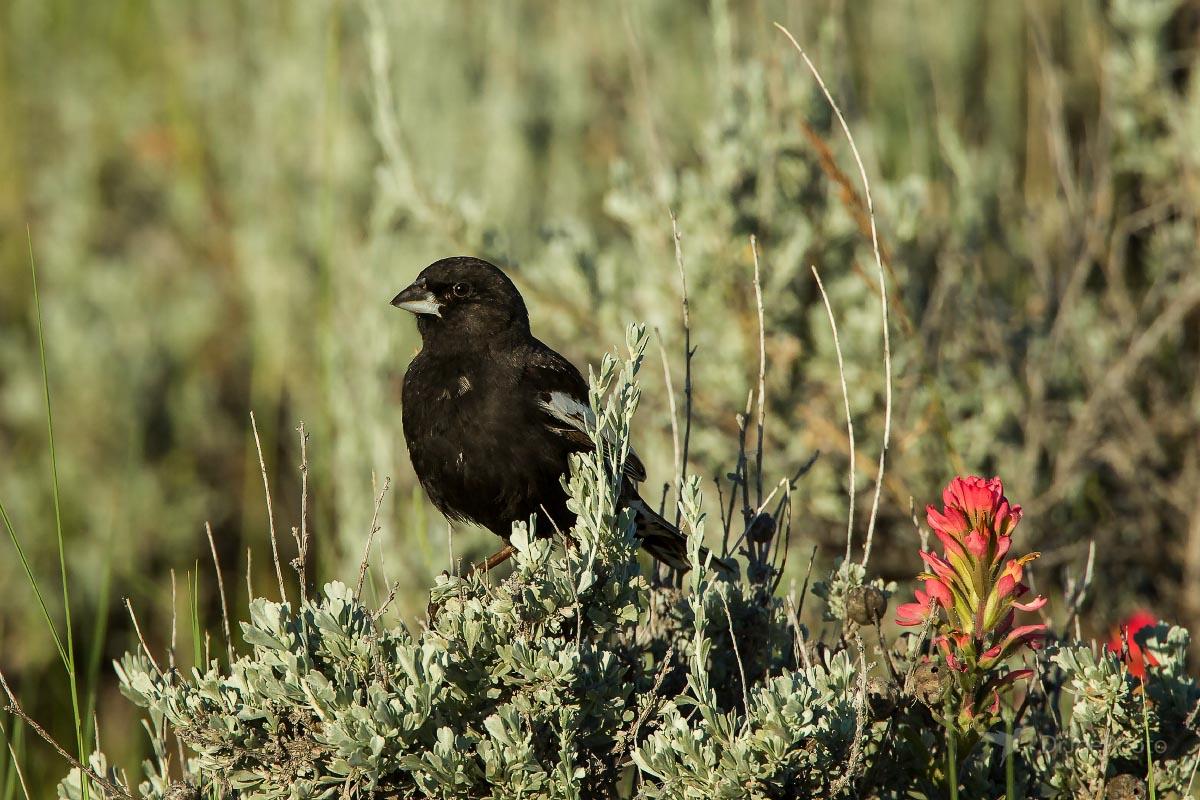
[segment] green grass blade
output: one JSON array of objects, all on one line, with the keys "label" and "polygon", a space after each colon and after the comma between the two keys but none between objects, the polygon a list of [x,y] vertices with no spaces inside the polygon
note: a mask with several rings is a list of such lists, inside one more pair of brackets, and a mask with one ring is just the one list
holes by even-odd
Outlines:
[{"label": "green grass blade", "polygon": [[84,743],[90,753],[93,746],[95,708],[99,690],[100,670],[105,641],[108,631],[108,616],[107,612],[111,586],[112,527],[110,527],[107,545],[104,549],[105,554],[99,595],[97,599],[91,646],[88,652],[85,679],[86,698],[84,707],[86,714],[84,730]]},{"label": "green grass blade", "polygon": [[[42,372],[50,458],[56,531],[64,611],[66,664],[69,682],[74,725],[79,760],[86,764],[89,758],[84,745],[84,728],[79,700],[68,574],[66,567],[61,504],[61,496],[58,476],[51,396],[45,345],[44,325],[37,280],[36,263],[33,252],[31,232],[27,226],[27,239],[37,326],[39,355]],[[83,781],[84,800],[88,797],[87,781]]]},{"label": "green grass blade", "polygon": [[67,653],[49,611],[20,541],[2,502],[0,502],[0,518],[3,522],[16,551],[28,582],[33,590],[47,627],[51,634],[57,650],[66,669],[71,669]]}]

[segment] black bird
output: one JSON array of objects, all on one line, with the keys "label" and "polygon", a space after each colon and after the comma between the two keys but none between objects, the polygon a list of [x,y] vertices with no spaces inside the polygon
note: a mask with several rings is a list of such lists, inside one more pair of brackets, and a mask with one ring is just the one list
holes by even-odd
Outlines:
[{"label": "black bird", "polygon": [[[406,371],[402,393],[404,435],[416,475],[434,505],[448,518],[480,524],[505,540],[506,546],[480,566],[489,570],[513,554],[508,542],[512,524],[535,516],[540,537],[569,531],[574,521],[561,480],[569,468],[570,454],[593,449],[585,424],[591,416],[587,382],[570,362],[532,335],[526,305],[514,284],[498,267],[475,257],[452,257],[431,264],[390,302],[415,315],[423,346]],[[647,477],[643,464],[631,451],[625,466],[621,504],[634,510],[640,544],[655,558],[679,570],[689,569],[685,536],[642,501],[636,486]],[[715,558],[711,561],[726,572],[731,567]]]}]

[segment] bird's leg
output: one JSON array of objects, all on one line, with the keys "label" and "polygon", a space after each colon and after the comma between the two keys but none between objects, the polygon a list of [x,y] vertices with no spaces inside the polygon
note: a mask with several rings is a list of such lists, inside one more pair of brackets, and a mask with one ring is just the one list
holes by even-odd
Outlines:
[{"label": "bird's leg", "polygon": [[495,568],[508,559],[516,552],[516,548],[512,544],[507,544],[502,548],[490,556],[485,560],[471,566],[461,577],[465,579],[477,571],[482,570],[485,574]]}]

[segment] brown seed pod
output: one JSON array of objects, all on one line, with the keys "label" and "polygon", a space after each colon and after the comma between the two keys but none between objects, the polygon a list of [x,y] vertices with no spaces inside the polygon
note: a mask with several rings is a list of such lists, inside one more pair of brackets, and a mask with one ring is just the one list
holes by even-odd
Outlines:
[{"label": "brown seed pod", "polygon": [[1105,792],[1105,800],[1146,800],[1148,792],[1145,782],[1139,777],[1129,774],[1119,774],[1108,780]]},{"label": "brown seed pod", "polygon": [[873,721],[883,721],[889,718],[896,710],[899,700],[899,693],[895,684],[890,681],[876,677],[869,680],[867,686],[869,708]]},{"label": "brown seed pod", "polygon": [[200,793],[198,788],[192,783],[183,781],[180,781],[169,784],[164,795],[165,800],[198,800]]},{"label": "brown seed pod", "polygon": [[944,697],[949,687],[950,676],[946,667],[936,662],[928,661],[919,665],[913,673],[911,685],[913,695],[923,703],[929,706],[937,705]]},{"label": "brown seed pod", "polygon": [[757,515],[752,521],[748,529],[746,536],[749,541],[757,543],[765,543],[771,540],[776,531],[776,522],[771,514],[764,512]]},{"label": "brown seed pod", "polygon": [[845,604],[845,613],[847,621],[851,621],[860,625],[872,625],[881,620],[887,608],[887,599],[883,592],[876,587],[868,585],[862,585],[851,588],[847,594]]}]

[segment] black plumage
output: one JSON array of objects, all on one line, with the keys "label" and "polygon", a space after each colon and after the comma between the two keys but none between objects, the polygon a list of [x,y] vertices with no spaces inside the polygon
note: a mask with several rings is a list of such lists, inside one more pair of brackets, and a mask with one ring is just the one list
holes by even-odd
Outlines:
[{"label": "black plumage", "polygon": [[[538,536],[569,531],[574,522],[562,484],[571,454],[593,448],[584,426],[589,411],[587,382],[570,362],[532,335],[525,303],[511,280],[498,267],[477,258],[454,257],[432,263],[391,304],[415,314],[423,346],[407,368],[402,393],[404,434],[415,473],[434,505],[450,519],[472,522],[487,528],[507,542],[513,522],[536,517]],[[642,546],[657,559],[677,569],[688,569],[685,536],[642,501],[636,485],[645,479],[645,470],[637,456],[631,452],[626,465],[621,503],[633,509]],[[489,567],[511,554],[510,548],[489,559]]]}]

